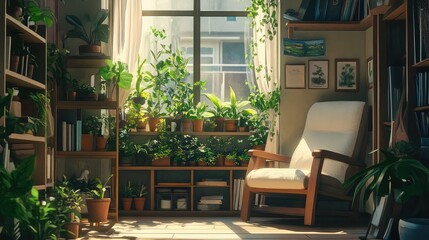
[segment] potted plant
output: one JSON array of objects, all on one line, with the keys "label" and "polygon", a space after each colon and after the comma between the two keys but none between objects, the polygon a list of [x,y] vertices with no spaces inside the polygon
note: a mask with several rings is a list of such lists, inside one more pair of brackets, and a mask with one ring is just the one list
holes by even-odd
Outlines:
[{"label": "potted plant", "polygon": [[73,189],[66,177],[64,176],[62,181],[55,186],[53,190],[52,197],[54,198],[53,202],[53,206],[55,210],[56,225],[61,229],[61,235],[68,239],[76,239],[79,235],[79,228],[81,213],[80,214],[81,208],[84,204],[81,194],[79,189]]},{"label": "potted plant", "polygon": [[134,201],[136,210],[138,211],[142,211],[144,210],[145,200],[145,196],[147,195],[146,186],[142,183],[135,186],[134,191],[135,189],[134,197]]},{"label": "potted plant", "polygon": [[50,101],[49,97],[47,95],[40,93],[30,93],[29,96],[32,101],[31,107],[35,105],[35,109],[37,113],[36,116],[39,120],[34,123],[40,125],[36,128],[39,130],[35,133],[39,136],[44,136],[45,134],[45,128],[48,124],[52,124],[48,121],[48,114],[51,114]]},{"label": "potted plant", "polygon": [[150,85],[146,87],[143,86],[144,81],[143,80],[144,75],[143,68],[144,63],[145,65],[146,60],[141,61],[140,56],[138,59],[137,75],[137,79],[133,90],[130,95],[132,100],[134,104],[142,106],[144,103],[145,105],[145,100],[147,99],[148,95],[145,91],[151,87]]},{"label": "potted plant", "polygon": [[11,47],[10,64],[9,69],[14,72],[18,72],[18,68],[21,57],[23,54],[24,46],[24,42],[22,37],[22,33],[16,30],[12,30],[10,34],[11,34]]},{"label": "potted plant", "polygon": [[123,166],[128,166],[133,164],[135,159],[134,158],[136,153],[136,149],[135,144],[130,138],[129,136],[128,129],[121,129],[119,133],[119,164]]},{"label": "potted plant", "polygon": [[37,33],[37,25],[35,25],[39,22],[43,22],[47,27],[51,27],[56,20],[56,19],[53,12],[48,8],[41,8],[38,3],[34,0],[27,0],[25,4],[26,4],[24,14],[29,17],[28,18],[28,23],[33,22],[34,22],[34,26],[36,26],[33,30]]},{"label": "potted plant", "polygon": [[241,109],[245,106],[251,102],[247,101],[237,101],[236,96],[234,91],[231,86],[230,89],[230,102],[226,102],[226,111],[225,118],[226,116],[225,125],[225,130],[228,132],[236,132],[237,128],[238,120],[242,111],[246,112],[250,115],[256,114],[256,111],[252,109]]},{"label": "potted plant", "polygon": [[145,144],[135,144],[136,153],[135,157],[135,161],[136,165],[143,166],[148,166],[152,165],[152,160],[150,156],[150,151],[149,144],[147,143]]},{"label": "potted plant", "polygon": [[95,130],[94,128],[96,143],[96,150],[99,151],[105,151],[107,146],[107,142],[110,134],[111,134],[111,127],[112,123],[114,126],[115,122],[114,123],[115,119],[114,117],[110,117],[104,114],[102,114],[98,119],[98,124],[96,128]]},{"label": "potted plant", "polygon": [[202,145],[199,149],[201,154],[198,156],[197,161],[197,165],[200,166],[212,166],[216,165],[216,158],[214,153],[211,148],[206,145]]},{"label": "potted plant", "polygon": [[127,181],[129,182],[125,185],[123,195],[122,201],[123,205],[123,209],[126,211],[130,211],[131,209],[132,204],[134,195],[134,191],[135,191],[133,186],[131,185],[131,181]]},{"label": "potted plant", "polygon": [[[367,201],[372,193],[374,200],[387,195],[394,200],[397,209],[402,209],[402,211],[394,211],[390,209],[395,220],[393,226],[398,226],[399,218],[415,217],[420,215],[424,216],[428,216],[427,202],[429,198],[429,169],[424,166],[419,160],[407,154],[397,154],[395,150],[390,152],[381,150],[384,155],[384,160],[372,166],[367,168],[356,174],[344,183],[345,188],[356,186],[353,197],[353,203],[356,204],[360,198],[361,192],[364,192],[364,201]],[[392,227],[393,236],[398,235],[397,228]],[[406,143],[395,144],[400,147]],[[425,236],[429,234],[427,231]]]},{"label": "potted plant", "polygon": [[212,136],[208,138],[208,145],[212,150],[215,156],[216,162],[216,166],[224,166],[225,164],[225,157],[229,150],[230,152],[230,147],[232,144],[233,138],[231,137],[223,138],[215,136]]},{"label": "potted plant", "polygon": [[84,151],[92,151],[93,147],[94,137],[97,133],[100,125],[98,117],[94,116],[87,116],[82,123],[82,127],[81,150]]},{"label": "potted plant", "polygon": [[77,99],[83,101],[96,101],[97,99],[97,95],[95,87],[92,86],[86,83],[80,83],[76,89],[76,91]]},{"label": "potted plant", "polygon": [[68,31],[65,36],[64,41],[69,38],[79,38],[84,41],[87,45],[79,45],[79,53],[101,53],[101,49],[100,42],[108,43],[109,35],[110,30],[108,25],[103,23],[107,18],[109,14],[108,10],[101,9],[97,14],[92,22],[90,22],[90,26],[85,26],[82,22],[77,16],[73,15],[67,15],[65,20],[75,28]]},{"label": "potted plant", "polygon": [[250,160],[250,157],[248,153],[248,149],[244,149],[241,153],[241,154],[238,155],[239,162],[241,166],[245,166],[247,167]]},{"label": "potted plant", "polygon": [[32,78],[33,77],[34,69],[38,67],[37,60],[34,54],[30,53],[28,55],[28,66],[26,75],[28,78]]},{"label": "potted plant", "polygon": [[223,132],[224,130],[224,124],[225,120],[226,108],[225,104],[215,95],[214,94],[206,93],[205,96],[210,100],[213,105],[208,111],[213,114],[214,119],[216,126],[214,130],[217,132]]},{"label": "potted plant", "polygon": [[172,152],[172,150],[169,145],[166,141],[161,141],[154,139],[149,143],[150,151],[150,153],[152,157],[152,165],[157,166],[170,166],[170,156]]},{"label": "potted plant", "polygon": [[214,132],[216,127],[217,127],[216,123],[213,118],[206,118],[208,119],[204,119],[204,122],[203,127],[205,132]]},{"label": "potted plant", "polygon": [[94,223],[97,225],[102,222],[107,222],[109,207],[111,198],[104,198],[105,193],[107,184],[113,176],[112,173],[105,181],[103,184],[99,178],[95,179],[96,183],[95,188],[90,191],[92,198],[87,198],[86,203],[88,210],[88,220],[91,224]]},{"label": "potted plant", "polygon": [[115,62],[115,64],[112,60],[108,59],[105,61],[106,65],[100,68],[99,67],[98,75],[100,75],[102,79],[101,84],[105,86],[107,95],[106,99],[112,101],[116,87],[117,86],[123,89],[130,89],[133,76],[129,71],[127,64],[120,61]]},{"label": "potted plant", "polygon": [[227,154],[226,153],[225,160],[225,166],[233,166],[237,165],[238,161],[237,152],[233,152],[235,151],[231,152]]},{"label": "potted plant", "polygon": [[198,104],[190,109],[188,114],[191,119],[192,119],[193,129],[194,132],[202,132],[203,130],[204,117],[205,118],[207,118],[212,116],[212,114],[208,112],[206,112],[207,104],[206,106],[205,102],[199,102]]}]

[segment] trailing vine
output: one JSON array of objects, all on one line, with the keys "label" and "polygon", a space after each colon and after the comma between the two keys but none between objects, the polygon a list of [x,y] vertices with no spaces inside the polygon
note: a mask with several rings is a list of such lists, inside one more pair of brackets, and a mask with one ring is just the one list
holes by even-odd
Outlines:
[{"label": "trailing vine", "polygon": [[[248,13],[247,17],[251,19],[251,28],[260,35],[257,40],[254,36],[249,45],[249,52],[246,56],[249,68],[255,71],[256,81],[265,81],[268,83],[272,81],[272,77],[273,71],[264,63],[256,65],[253,60],[257,55],[257,48],[259,43],[265,44],[266,40],[273,41],[278,32],[278,21],[277,16],[278,4],[278,0],[251,0],[251,5],[245,9]],[[268,133],[271,141],[274,136],[275,132],[276,119],[280,112],[280,96],[281,92],[280,86],[275,86],[273,91],[264,93],[255,88],[249,98],[252,106],[260,111],[259,119],[265,118],[270,121]]]}]

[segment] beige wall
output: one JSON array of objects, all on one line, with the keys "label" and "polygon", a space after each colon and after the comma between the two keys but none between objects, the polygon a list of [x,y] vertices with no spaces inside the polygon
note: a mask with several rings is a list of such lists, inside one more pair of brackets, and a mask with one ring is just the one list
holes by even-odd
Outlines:
[{"label": "beige wall", "polygon": [[[280,77],[282,88],[281,104],[280,127],[280,152],[290,156],[298,143],[302,133],[308,109],[313,103],[318,101],[341,100],[354,100],[367,101],[368,91],[366,72],[367,58],[370,53],[367,46],[370,43],[368,34],[364,31],[294,31],[293,39],[324,39],[326,46],[326,55],[321,57],[313,58],[286,56],[282,54],[283,50],[282,42],[280,49],[281,53],[280,60]],[[358,92],[335,92],[335,58],[352,58],[359,59],[359,78],[360,80]],[[329,89],[308,89],[308,60],[315,59],[329,60]],[[305,64],[306,68],[306,89],[284,89],[284,68],[285,64]],[[284,19],[281,19],[280,32],[282,40],[287,34]],[[289,3],[295,1],[282,1],[281,12],[283,14]]]}]

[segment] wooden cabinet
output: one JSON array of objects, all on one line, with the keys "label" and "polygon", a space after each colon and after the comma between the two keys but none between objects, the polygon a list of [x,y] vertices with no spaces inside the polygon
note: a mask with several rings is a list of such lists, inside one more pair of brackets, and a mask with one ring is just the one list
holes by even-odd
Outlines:
[{"label": "wooden cabinet", "polygon": [[[106,100],[100,101],[67,101],[59,97],[55,103],[56,113],[56,150],[55,154],[56,158],[56,171],[58,176],[79,177],[83,170],[89,170],[89,179],[99,178],[103,182],[110,174],[114,174],[109,184],[110,188],[106,195],[111,198],[109,217],[117,221],[118,215],[118,191],[117,187],[118,183],[118,144],[117,138],[111,139],[114,141],[112,149],[96,150],[94,138],[91,151],[83,151],[77,147],[82,143],[77,136],[82,133],[82,128],[78,126],[89,116],[98,116],[107,115],[115,118],[115,131],[114,136],[118,136],[118,128],[119,110],[118,101],[110,101]],[[81,69],[86,68],[86,71],[96,74],[100,66],[103,66],[106,57],[99,58],[74,56],[69,58],[67,64],[69,69],[76,68]],[[117,90],[114,100],[118,98],[118,92]]]},{"label": "wooden cabinet", "polygon": [[[218,166],[202,167],[192,166],[174,167],[138,166],[119,166],[119,186],[125,186],[128,181],[144,183],[147,187],[146,205],[143,211],[120,211],[120,215],[125,216],[137,216],[141,215],[160,216],[176,216],[179,214],[182,216],[238,216],[239,212],[234,209],[234,197],[238,194],[233,190],[239,186],[236,183],[235,179],[243,179],[246,173],[247,167],[236,167]],[[222,196],[221,204],[216,206],[216,210],[199,210],[198,206],[199,202],[203,196]],[[180,206],[181,199],[187,204]],[[163,204],[166,200],[167,205]]]},{"label": "wooden cabinet", "polygon": [[[7,89],[15,88],[19,90],[20,102],[29,97],[30,94],[40,94],[47,98],[47,57],[46,30],[44,26],[40,26],[37,33],[7,13],[7,1],[0,2],[0,16],[2,24],[0,28],[0,57],[0,94],[4,97],[7,93]],[[46,124],[47,114],[45,117],[39,116],[35,110],[23,107],[18,108],[21,109],[21,116],[36,118],[41,120],[44,126],[39,128],[38,133],[14,133],[9,136],[9,144],[29,144],[33,146],[33,150],[36,157],[35,170],[33,175],[33,179],[35,187],[40,190],[45,189],[52,185],[54,177],[51,163],[48,159],[47,132]],[[15,54],[12,48],[21,50],[25,49],[27,53],[30,52],[39,65],[31,72],[31,58],[20,56],[17,69],[12,69],[13,64],[10,57]],[[14,41],[11,36],[19,36],[20,41]],[[5,120],[3,118],[1,125],[6,125]],[[40,111],[43,105],[36,109]],[[47,109],[46,103],[43,109]]]}]

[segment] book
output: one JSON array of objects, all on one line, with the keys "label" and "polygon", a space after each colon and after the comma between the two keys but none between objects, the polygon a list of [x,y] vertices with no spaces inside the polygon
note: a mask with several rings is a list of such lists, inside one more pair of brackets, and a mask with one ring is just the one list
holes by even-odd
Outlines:
[{"label": "book", "polygon": [[341,16],[341,12],[342,8],[343,0],[329,0],[327,6],[326,14],[325,19],[327,21],[339,21]]},{"label": "book", "polygon": [[198,204],[197,207],[198,210],[203,211],[213,211],[220,210],[221,206],[222,205],[212,204]]},{"label": "book", "polygon": [[223,200],[223,195],[211,195],[207,196],[203,196],[202,195],[201,200]]},{"label": "book", "polygon": [[73,124],[67,124],[67,141],[66,139],[67,143],[67,151],[72,151],[72,129],[71,125]]},{"label": "book", "polygon": [[225,181],[201,181],[196,183],[197,186],[227,186],[227,182]]},{"label": "book", "polygon": [[6,68],[9,69],[10,69],[10,63],[11,49],[11,45],[12,37],[10,36],[6,36],[6,50],[5,48],[6,56]]},{"label": "book", "polygon": [[238,191],[238,180],[240,179],[234,179],[233,182],[233,210],[238,210],[238,197],[237,199]]},{"label": "book", "polygon": [[67,151],[67,123],[66,121],[62,121],[62,151]]},{"label": "book", "polygon": [[212,199],[202,199],[198,202],[201,204],[222,204],[222,200]]},{"label": "book", "polygon": [[77,120],[76,123],[76,151],[81,151],[81,146],[82,130],[82,120]]},{"label": "book", "polygon": [[240,179],[239,182],[240,187],[239,192],[239,201],[238,210],[241,210],[243,195],[244,183],[244,179]]}]

